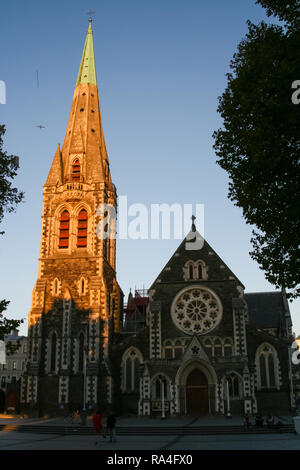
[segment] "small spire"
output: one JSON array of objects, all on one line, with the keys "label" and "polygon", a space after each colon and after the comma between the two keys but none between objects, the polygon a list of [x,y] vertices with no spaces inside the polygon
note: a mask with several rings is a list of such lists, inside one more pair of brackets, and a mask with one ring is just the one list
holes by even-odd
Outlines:
[{"label": "small spire", "polygon": [[82,83],[89,83],[93,84],[97,86],[97,82],[95,61],[94,52],[93,41],[93,37],[91,24],[93,19],[90,16],[89,21],[89,25],[88,29],[85,43],[82,57],[76,85],[77,86]]},{"label": "small spire", "polygon": [[191,218],[192,222],[192,231],[195,232],[196,230],[195,222],[196,218],[193,214]]}]

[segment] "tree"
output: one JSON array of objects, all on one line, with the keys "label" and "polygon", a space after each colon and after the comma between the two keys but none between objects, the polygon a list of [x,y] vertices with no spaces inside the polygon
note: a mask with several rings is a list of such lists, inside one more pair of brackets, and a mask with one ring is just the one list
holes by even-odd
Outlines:
[{"label": "tree", "polygon": [[300,55],[299,0],[257,0],[267,11],[268,15],[276,15],[281,20],[285,21],[285,25],[266,24],[265,22],[255,25],[248,21],[248,33],[240,43],[230,64],[231,72],[227,74],[227,86],[219,101],[218,111],[223,119],[223,127],[214,133],[214,148],[218,158],[217,162],[228,174],[230,179],[228,196],[237,206],[242,208],[244,217],[247,223],[256,226],[251,241],[254,249],[250,254],[264,271],[267,279],[276,287],[288,289],[288,297],[292,299],[300,296],[300,203],[300,107],[292,103],[292,85],[295,80],[300,79]]},{"label": "tree", "polygon": [[[3,149],[3,137],[5,133],[5,126],[0,124],[0,224],[3,219],[5,212],[11,212],[15,211],[15,206],[23,200],[24,196],[23,192],[18,191],[18,189],[12,186],[12,180],[17,174],[16,170],[19,168],[19,157],[12,155],[8,155]],[[7,308],[9,301],[5,300],[0,300],[0,340],[3,340],[4,336],[12,330],[17,328],[24,320],[11,320],[4,317],[3,313]],[[10,343],[8,346],[8,352],[13,352],[14,349]],[[5,232],[0,232],[1,235]]]},{"label": "tree", "polygon": [[[12,187],[12,180],[17,174],[16,170],[19,168],[19,157],[12,155],[8,155],[3,149],[3,136],[5,133],[5,126],[0,124],[0,224],[4,216],[4,212],[11,212],[15,211],[15,206],[23,200],[24,196],[24,192],[19,192],[17,188]],[[2,234],[5,232],[0,232]]]},{"label": "tree", "polygon": [[[24,322],[24,320],[18,320],[8,319],[3,316],[2,312],[6,310],[9,303],[9,301],[3,300],[1,301],[0,302],[0,340],[4,339],[5,335],[8,335],[11,331],[16,329],[20,324]],[[9,355],[10,354],[14,353],[18,348],[20,343],[18,342],[14,343],[8,342],[6,345],[6,351]]]}]

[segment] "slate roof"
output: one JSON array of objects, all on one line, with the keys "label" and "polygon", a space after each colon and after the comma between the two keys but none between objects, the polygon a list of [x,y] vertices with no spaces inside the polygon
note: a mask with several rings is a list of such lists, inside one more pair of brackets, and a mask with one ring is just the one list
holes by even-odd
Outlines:
[{"label": "slate roof", "polygon": [[246,301],[248,306],[249,316],[249,320],[250,324],[254,325],[258,328],[279,328],[285,313],[285,310],[282,293],[280,292],[264,292],[262,293],[249,293],[244,295]]}]

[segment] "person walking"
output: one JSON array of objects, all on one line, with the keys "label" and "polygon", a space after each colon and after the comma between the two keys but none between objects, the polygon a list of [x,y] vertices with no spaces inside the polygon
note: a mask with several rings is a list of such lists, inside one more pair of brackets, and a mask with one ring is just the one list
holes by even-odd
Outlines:
[{"label": "person walking", "polygon": [[80,414],[79,409],[76,409],[76,410],[73,416],[72,423],[73,424],[79,424],[80,418]]},{"label": "person walking", "polygon": [[108,434],[109,434],[110,440],[110,442],[116,442],[116,418],[114,414],[115,413],[110,413],[107,419],[106,425]]},{"label": "person walking", "polygon": [[97,410],[97,411],[93,416],[93,426],[96,433],[96,437],[95,444],[96,445],[100,442],[100,438],[102,431],[102,417],[99,410]]}]

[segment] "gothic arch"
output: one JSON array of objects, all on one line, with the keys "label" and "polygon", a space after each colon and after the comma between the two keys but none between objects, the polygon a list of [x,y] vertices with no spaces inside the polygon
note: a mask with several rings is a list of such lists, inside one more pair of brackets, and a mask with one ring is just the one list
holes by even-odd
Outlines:
[{"label": "gothic arch", "polygon": [[62,284],[60,280],[57,277],[53,279],[51,283],[51,294],[56,297],[60,295],[61,293],[61,288]]},{"label": "gothic arch", "polygon": [[122,357],[121,366],[121,385],[123,391],[133,392],[139,388],[140,366],[143,362],[143,358],[142,354],[138,348],[131,346],[124,353]]},{"label": "gothic arch", "polygon": [[56,374],[57,372],[58,361],[59,341],[59,337],[58,333],[56,329],[54,329],[49,332],[47,343],[47,372]]},{"label": "gothic arch", "polygon": [[156,373],[152,378],[150,384],[151,392],[151,396],[152,400],[161,399],[162,397],[162,387],[161,380],[162,378],[165,384],[164,393],[164,395],[166,400],[170,400],[171,390],[171,380],[167,374],[163,373]]},{"label": "gothic arch", "polygon": [[66,202],[62,202],[56,207],[52,221],[51,226],[52,230],[51,231],[53,235],[52,238],[51,253],[59,251],[60,228],[61,224],[61,216],[64,211],[67,211],[69,215],[69,239],[68,248],[65,249],[65,251],[69,251],[71,248],[71,235],[73,230],[72,213],[73,210],[71,205]]},{"label": "gothic arch", "polygon": [[242,399],[243,397],[243,379],[241,375],[236,371],[234,370],[230,370],[222,377],[221,381],[223,388],[224,393],[223,394],[224,397],[227,397],[227,386],[226,381],[228,377],[229,380],[229,389],[230,399]]},{"label": "gothic arch", "polygon": [[[207,362],[198,358],[192,358],[180,366],[175,377],[175,384],[178,391],[176,401],[176,407],[182,414],[207,413],[211,413],[215,407],[214,402],[215,402],[217,378],[214,368]],[[196,381],[198,375],[203,378],[205,383],[199,388],[197,387],[198,383],[196,383],[196,387],[195,389],[189,381],[193,377]],[[193,408],[198,408],[198,411],[197,411]],[[200,392],[200,398],[198,395]]]},{"label": "gothic arch", "polygon": [[206,280],[207,278],[207,268],[206,263],[202,260],[201,259],[195,260],[191,260],[191,259],[187,261],[186,262],[183,267],[184,276],[184,280],[189,281],[193,281]]},{"label": "gothic arch", "polygon": [[263,343],[257,348],[255,356],[256,374],[256,384],[258,390],[265,389],[275,388],[279,390],[280,388],[280,363],[277,351],[274,346],[269,343]]},{"label": "gothic arch", "polygon": [[213,385],[217,384],[217,377],[216,373],[214,369],[210,364],[203,360],[199,359],[192,358],[188,361],[183,363],[179,368],[176,375],[175,380],[176,385],[183,385],[185,386],[188,375],[195,369],[199,369],[207,377],[209,385]]}]

